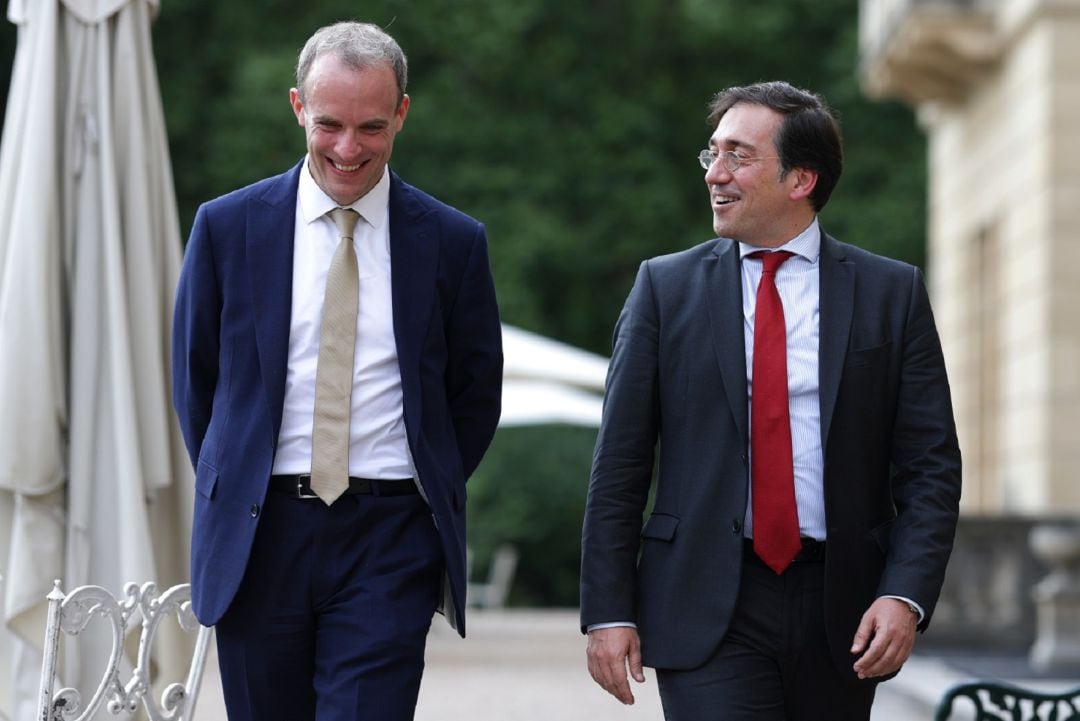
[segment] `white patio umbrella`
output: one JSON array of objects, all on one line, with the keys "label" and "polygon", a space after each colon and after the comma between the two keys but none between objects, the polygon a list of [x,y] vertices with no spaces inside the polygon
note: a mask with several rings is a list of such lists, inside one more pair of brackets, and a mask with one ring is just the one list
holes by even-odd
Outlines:
[{"label": "white patio umbrella", "polygon": [[502,328],[504,349],[504,376],[501,427],[555,423],[599,427],[603,393],[608,361],[604,357],[504,323]]},{"label": "white patio umbrella", "polygon": [[[44,599],[56,577],[68,588],[92,582],[119,594],[125,582],[155,580],[161,588],[186,580],[192,485],[191,473],[169,402],[169,327],[181,247],[164,122],[151,47],[150,24],[158,0],[9,0],[7,17],[20,28],[0,151],[0,576],[0,717],[30,719],[40,665]],[[92,690],[98,678],[77,668],[78,655],[70,653],[64,680]],[[179,649],[164,649],[164,670],[182,662]]]}]

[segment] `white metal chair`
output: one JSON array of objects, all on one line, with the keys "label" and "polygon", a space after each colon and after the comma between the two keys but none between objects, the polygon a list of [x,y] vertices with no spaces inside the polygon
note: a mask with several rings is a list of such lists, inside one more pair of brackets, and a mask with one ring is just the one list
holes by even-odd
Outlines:
[{"label": "white metal chair", "polygon": [[[119,600],[101,586],[80,586],[65,596],[57,580],[53,590],[48,596],[48,613],[37,719],[41,721],[84,721],[92,717],[104,703],[112,714],[135,712],[141,702],[151,721],[190,721],[193,715],[213,629],[199,625],[191,609],[189,584],[175,585],[159,595],[155,583],[126,584],[123,599]],[[54,692],[61,631],[76,636],[94,619],[103,619],[110,627],[112,649],[100,682],[88,703],[84,705],[79,689],[67,687]],[[183,632],[198,634],[186,681],[168,684],[159,703],[153,699],[151,681],[151,654],[155,634],[161,622],[174,614]],[[135,624],[141,625],[136,665],[126,683],[121,677],[121,660],[127,630]]]},{"label": "white metal chair", "polygon": [[519,555],[517,548],[510,544],[502,544],[495,550],[487,580],[483,582],[471,582],[467,584],[467,605],[483,608],[500,608],[505,606],[516,569]]}]

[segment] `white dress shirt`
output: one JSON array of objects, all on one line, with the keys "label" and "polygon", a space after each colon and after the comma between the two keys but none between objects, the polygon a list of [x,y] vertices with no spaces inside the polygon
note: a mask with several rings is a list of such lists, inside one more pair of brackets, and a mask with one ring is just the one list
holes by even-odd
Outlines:
[{"label": "white dress shirt", "polygon": [[[359,303],[351,410],[349,475],[377,479],[400,479],[414,477],[404,424],[402,389],[393,325],[388,210],[390,176],[388,169],[373,189],[349,206],[360,214],[353,240],[359,271]],[[339,206],[321,190],[310,175],[306,158],[299,180],[294,235],[292,298],[284,408],[273,474],[310,473],[316,375],[326,280],[331,260],[340,239],[338,231],[328,212]],[[269,292],[258,287],[255,292]]]}]

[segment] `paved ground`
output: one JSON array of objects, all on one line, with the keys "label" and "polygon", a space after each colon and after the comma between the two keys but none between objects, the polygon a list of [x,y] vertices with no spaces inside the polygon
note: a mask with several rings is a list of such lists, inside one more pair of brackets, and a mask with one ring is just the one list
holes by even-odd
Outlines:
[{"label": "paved ground", "polygon": [[[626,708],[594,685],[584,666],[584,639],[577,631],[577,611],[506,610],[508,611],[470,611],[469,639],[463,641],[438,617],[429,640],[426,670],[416,717],[417,721],[662,721],[662,713],[652,673],[646,669],[647,682],[636,689],[637,704]],[[991,676],[979,668],[982,657],[968,656],[967,663],[916,654],[896,679],[880,686],[871,721],[923,721],[931,718],[934,705],[950,685],[973,676]],[[226,721],[214,657],[210,658],[194,721]],[[1057,682],[1044,680],[1040,685],[1063,687],[1076,684],[1076,679]]]},{"label": "paved ground", "polygon": [[[584,637],[577,632],[577,611],[470,611],[468,640],[463,640],[438,616],[429,638],[425,673],[416,716],[416,721],[655,721],[663,717],[651,672],[637,694],[637,703],[626,708],[593,684],[584,665]],[[209,661],[194,721],[226,721],[215,657]]]},{"label": "paved ground", "polygon": [[463,642],[444,623],[435,628],[429,642],[428,661],[417,713],[417,721],[497,720],[502,721],[631,721],[663,719],[652,673],[636,694],[637,702],[626,708],[593,683],[585,667],[585,638],[579,633],[577,611],[492,611],[470,614],[469,638]]}]

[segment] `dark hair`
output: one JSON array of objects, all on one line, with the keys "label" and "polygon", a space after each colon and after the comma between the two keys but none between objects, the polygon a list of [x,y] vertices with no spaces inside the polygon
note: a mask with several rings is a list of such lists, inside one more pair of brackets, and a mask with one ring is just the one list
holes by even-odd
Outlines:
[{"label": "dark hair", "polygon": [[397,42],[389,35],[373,24],[344,21],[318,29],[307,42],[299,55],[296,72],[296,85],[302,102],[304,98],[306,79],[314,62],[320,55],[335,54],[348,66],[358,71],[380,64],[388,65],[394,72],[398,87],[400,103],[406,91],[407,79],[407,58]]},{"label": "dark hair", "polygon": [[725,113],[737,104],[744,103],[764,106],[784,116],[774,140],[779,156],[781,177],[796,167],[815,171],[818,176],[816,185],[810,197],[814,210],[819,211],[825,206],[842,172],[843,160],[842,140],[838,123],[832,111],[818,95],[781,81],[773,81],[744,86],[730,87],[716,94],[709,106],[709,123],[715,128]]}]

